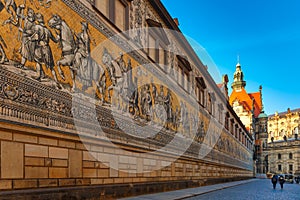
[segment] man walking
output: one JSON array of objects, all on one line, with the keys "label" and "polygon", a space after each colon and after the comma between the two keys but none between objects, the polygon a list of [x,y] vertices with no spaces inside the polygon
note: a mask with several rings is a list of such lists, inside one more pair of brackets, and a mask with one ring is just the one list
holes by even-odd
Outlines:
[{"label": "man walking", "polygon": [[271,179],[271,181],[273,185],[273,189],[276,189],[276,185],[278,180],[278,178],[276,174],[275,173]]},{"label": "man walking", "polygon": [[281,175],[279,178],[279,183],[281,187],[281,189],[283,189],[283,185],[285,181],[283,176]]}]

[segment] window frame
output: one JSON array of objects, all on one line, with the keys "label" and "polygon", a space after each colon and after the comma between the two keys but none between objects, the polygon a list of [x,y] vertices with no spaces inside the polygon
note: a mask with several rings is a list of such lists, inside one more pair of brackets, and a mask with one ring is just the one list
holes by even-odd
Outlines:
[{"label": "window frame", "polygon": [[175,56],[177,57],[178,65],[177,64],[178,69],[181,79],[182,80],[177,80],[177,83],[188,93],[190,93],[190,88],[189,88],[191,84],[190,81],[191,78],[190,73],[192,70],[192,69],[189,62],[186,57],[184,57],[179,55]]},{"label": "window frame", "polygon": [[[130,2],[133,0],[108,0],[108,13],[107,15],[100,10],[96,5],[96,1],[98,0],[92,0],[91,2],[92,6],[97,12],[99,14],[107,19],[113,26],[117,28],[121,31],[125,31],[129,29],[129,20]],[[125,11],[124,22],[124,27],[119,27],[116,23],[116,12],[117,14],[116,7],[116,1],[119,1],[122,5],[123,3]]]},{"label": "window frame", "polygon": [[[196,98],[197,98],[198,103],[203,107],[205,107],[205,95],[206,85],[204,80],[203,77],[198,77],[194,78],[196,79],[196,89],[198,90],[198,94]],[[197,92],[196,93],[197,95]]]},{"label": "window frame", "polygon": [[229,132],[229,124],[230,116],[228,112],[225,114],[225,130],[226,128]]},{"label": "window frame", "polygon": [[[170,42],[166,34],[163,30],[162,28],[163,28],[162,24],[151,19],[146,19],[146,20],[148,27],[148,31],[147,44],[148,48],[146,50],[147,53],[149,58],[154,62],[158,63],[161,69],[165,71],[166,72],[165,66],[168,64],[167,57],[167,50],[166,52],[167,47],[170,43]],[[154,54],[155,52],[154,59],[151,55],[150,57],[150,50],[149,46],[150,39],[149,41],[149,36],[150,36],[154,39],[155,43],[155,49]],[[161,51],[164,59],[163,63],[160,63],[161,59]]]}]

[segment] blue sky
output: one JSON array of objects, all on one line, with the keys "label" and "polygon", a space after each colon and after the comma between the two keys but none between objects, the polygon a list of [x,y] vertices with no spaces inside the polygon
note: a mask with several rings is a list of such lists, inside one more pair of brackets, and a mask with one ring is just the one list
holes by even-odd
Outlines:
[{"label": "blue sky", "polygon": [[263,85],[263,100],[266,114],[274,114],[276,111],[281,112],[285,111],[289,108],[293,109],[300,108],[300,1],[296,0],[253,0],[249,1],[245,0],[189,0],[183,1],[165,0],[161,0],[173,18],[179,18],[179,27],[184,34],[191,38],[203,47],[209,55],[212,60],[211,62],[203,61],[210,69],[215,64],[221,74],[228,74],[230,80],[229,88],[232,82],[238,55],[239,55],[245,81],[247,82],[246,88],[247,92],[257,92],[260,85]]}]

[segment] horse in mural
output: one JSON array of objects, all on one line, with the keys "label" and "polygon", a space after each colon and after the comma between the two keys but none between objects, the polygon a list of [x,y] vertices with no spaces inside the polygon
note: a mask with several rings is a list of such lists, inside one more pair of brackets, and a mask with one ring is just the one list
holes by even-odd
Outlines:
[{"label": "horse in mural", "polygon": [[53,15],[48,22],[49,27],[55,29],[57,34],[58,34],[60,42],[60,47],[62,50],[62,54],[61,59],[57,61],[57,64],[58,70],[63,80],[65,78],[61,70],[61,66],[67,66],[71,67],[73,66],[74,54],[76,47],[75,41],[74,37],[73,32],[66,22],[58,15]]},{"label": "horse in mural", "polygon": [[[64,75],[61,72],[61,66],[68,66],[70,67],[73,83],[73,88],[75,85],[75,79],[76,73],[78,69],[74,69],[75,52],[77,47],[75,39],[74,32],[64,20],[58,15],[53,15],[51,19],[48,22],[49,27],[50,27],[56,30],[60,40],[60,45],[62,50],[62,54],[61,58],[57,63],[58,69],[62,77],[62,79],[65,79]],[[103,81],[103,77],[105,73],[104,69],[92,58],[88,56],[88,65],[90,65],[91,71],[91,79],[95,81],[97,88],[101,88],[100,83],[102,78]]]}]

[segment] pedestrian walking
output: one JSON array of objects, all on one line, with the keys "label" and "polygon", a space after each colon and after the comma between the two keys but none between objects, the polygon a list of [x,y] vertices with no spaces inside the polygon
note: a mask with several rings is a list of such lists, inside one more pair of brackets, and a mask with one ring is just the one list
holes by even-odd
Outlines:
[{"label": "pedestrian walking", "polygon": [[278,180],[278,178],[276,174],[275,173],[271,179],[271,181],[273,185],[273,189],[276,189],[276,185]]},{"label": "pedestrian walking", "polygon": [[285,181],[283,176],[281,175],[279,178],[279,183],[281,187],[281,189],[283,189],[283,185]]}]

